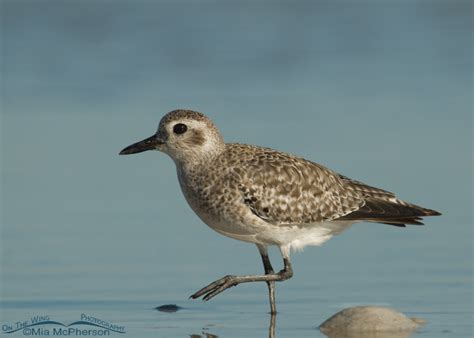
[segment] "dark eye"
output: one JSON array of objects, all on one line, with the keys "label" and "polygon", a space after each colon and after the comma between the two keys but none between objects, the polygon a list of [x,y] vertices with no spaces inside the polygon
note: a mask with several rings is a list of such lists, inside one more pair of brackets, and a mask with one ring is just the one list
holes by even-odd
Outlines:
[{"label": "dark eye", "polygon": [[173,132],[177,134],[182,134],[186,132],[187,130],[187,126],[185,124],[179,123],[173,126]]}]

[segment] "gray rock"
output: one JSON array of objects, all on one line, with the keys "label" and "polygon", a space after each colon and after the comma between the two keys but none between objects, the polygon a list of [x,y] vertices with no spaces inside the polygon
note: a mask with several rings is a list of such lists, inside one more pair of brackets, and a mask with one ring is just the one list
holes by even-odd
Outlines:
[{"label": "gray rock", "polygon": [[166,312],[170,313],[179,311],[179,310],[183,308],[174,304],[164,304],[166,305],[159,306],[155,308],[157,310],[161,312]]},{"label": "gray rock", "polygon": [[344,309],[340,311],[328,319],[320,325],[320,331],[329,337],[351,338],[360,337],[363,333],[363,337],[370,338],[374,337],[381,338],[395,338],[410,337],[411,333],[421,325],[425,323],[424,320],[416,318],[409,318],[403,314],[395,310],[389,308],[373,306],[358,306]]}]

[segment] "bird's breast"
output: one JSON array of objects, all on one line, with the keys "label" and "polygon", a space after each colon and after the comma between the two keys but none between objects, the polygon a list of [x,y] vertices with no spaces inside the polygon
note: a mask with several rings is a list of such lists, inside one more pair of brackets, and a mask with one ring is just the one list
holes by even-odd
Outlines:
[{"label": "bird's breast", "polygon": [[190,175],[183,171],[178,170],[178,177],[181,188],[186,200],[195,213],[199,216],[202,221],[215,230],[223,234],[231,237],[243,235],[254,235],[261,231],[261,227],[264,222],[253,214],[244,203],[241,193],[233,183],[217,175],[210,175],[206,173]]}]

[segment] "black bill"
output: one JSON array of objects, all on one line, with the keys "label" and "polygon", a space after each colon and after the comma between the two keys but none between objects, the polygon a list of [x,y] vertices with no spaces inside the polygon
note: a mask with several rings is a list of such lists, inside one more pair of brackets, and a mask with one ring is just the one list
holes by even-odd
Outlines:
[{"label": "black bill", "polygon": [[138,153],[150,150],[155,150],[157,146],[163,144],[164,142],[155,135],[152,136],[128,146],[122,150],[119,154],[120,155],[125,155]]}]

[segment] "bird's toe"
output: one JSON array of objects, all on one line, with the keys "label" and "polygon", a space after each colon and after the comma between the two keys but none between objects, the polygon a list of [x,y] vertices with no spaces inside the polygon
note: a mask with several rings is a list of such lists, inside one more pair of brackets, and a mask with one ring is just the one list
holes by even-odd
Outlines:
[{"label": "bird's toe", "polygon": [[203,300],[209,300],[226,289],[234,285],[235,276],[231,275],[227,275],[211,283],[205,287],[201,289],[188,298],[196,299],[204,295]]}]

